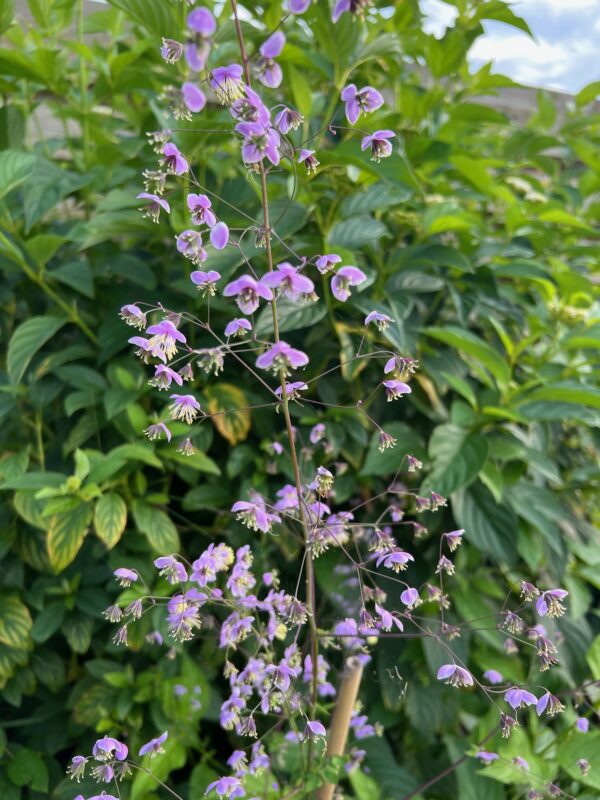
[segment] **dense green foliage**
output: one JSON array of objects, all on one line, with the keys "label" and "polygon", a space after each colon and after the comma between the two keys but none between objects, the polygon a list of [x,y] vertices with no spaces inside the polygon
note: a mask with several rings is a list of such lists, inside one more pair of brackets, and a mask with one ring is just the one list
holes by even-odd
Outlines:
[{"label": "dense green foliage", "polygon": [[[11,25],[10,3],[0,2],[6,44],[0,51],[0,292],[5,356],[0,377],[0,559],[0,720],[0,795],[7,800],[73,797],[75,787],[63,778],[65,759],[102,731],[139,743],[168,725],[173,734],[158,770],[191,799],[198,795],[228,749],[213,738],[220,694],[216,671],[220,656],[209,638],[186,648],[154,648],[143,640],[157,620],[144,619],[127,653],[111,643],[112,628],[101,615],[116,594],[110,570],[127,563],[149,577],[154,555],[178,550],[192,556],[217,535],[242,544],[248,536],[225,510],[250,486],[263,489],[272,471],[266,443],[278,438],[270,412],[241,410],[202,428],[192,459],[142,438],[159,397],[131,356],[118,307],[138,299],[191,310],[202,302],[188,280],[189,264],[175,254],[172,237],[184,227],[184,196],[173,197],[171,217],[154,226],[137,211],[141,172],[155,163],[145,132],[177,125],[176,141],[194,165],[199,180],[256,219],[259,215],[258,186],[243,173],[233,140],[211,130],[229,126],[226,110],[211,106],[198,124],[166,120],[158,95],[173,78],[157,53],[161,35],[177,35],[185,3],[119,0],[84,18],[74,0],[30,0],[31,25]],[[398,352],[420,360],[411,398],[391,407],[379,400],[368,409],[400,443],[382,455],[362,415],[352,410],[295,408],[298,425],[326,421],[339,458],[353,467],[337,484],[341,501],[358,491],[366,499],[381,491],[408,451],[425,462],[426,484],[452,499],[450,508],[421,520],[433,532],[465,527],[468,542],[459,555],[454,597],[460,616],[481,618],[521,577],[569,589],[569,616],[555,624],[564,636],[560,675],[573,689],[590,675],[600,680],[600,637],[595,602],[600,591],[599,504],[600,342],[597,265],[600,254],[600,118],[587,107],[598,87],[583,91],[566,117],[559,120],[548,96],[540,92],[537,113],[522,127],[479,99],[512,82],[484,68],[470,75],[465,59],[486,18],[524,27],[503,2],[454,2],[462,13],[441,42],[422,32],[417,0],[406,0],[368,34],[347,15],[333,28],[324,2],[310,9],[311,35],[296,24],[280,61],[309,134],[323,128],[317,150],[322,167],[314,178],[299,180],[286,162],[270,182],[275,231],[298,252],[338,252],[369,274],[377,308],[397,320],[384,334],[366,333],[361,320],[370,308],[357,293],[343,308],[320,286],[325,303],[283,315],[282,331],[290,342],[305,342],[323,369],[354,352],[361,335],[383,336]],[[431,679],[439,657],[427,644],[401,642],[380,647],[361,696],[371,719],[384,723],[387,737],[371,747],[367,760],[376,783],[354,777],[356,798],[401,798],[494,728],[495,716],[478,696],[460,700]],[[325,129],[332,113],[344,125],[338,94],[350,77],[380,87],[389,103],[384,125],[398,133],[402,152],[379,164],[360,153],[356,137]],[[599,731],[577,740],[568,725],[531,742],[522,731],[501,748],[527,757],[536,773],[551,780],[563,768],[573,780],[568,789],[583,798],[600,789],[600,762],[582,779],[573,762],[600,749]],[[423,796],[506,799],[523,780],[517,769],[493,764],[483,778],[469,761]],[[381,377],[366,359],[320,380],[314,396],[339,405],[368,395]],[[482,628],[453,643],[474,665],[486,667],[491,653],[507,678],[534,681],[523,659],[504,655],[496,632]],[[256,401],[255,386],[229,366],[220,382],[204,389],[203,404],[211,410],[244,408]],[[295,556],[270,539],[263,555],[293,577]],[[217,41],[218,58],[236,60],[234,26],[223,20]],[[243,260],[226,250],[209,264],[229,277]],[[332,591],[330,553],[316,563],[320,592]],[[134,779],[131,800],[159,797],[142,772]],[[278,24],[281,2],[263,3],[266,30]],[[423,561],[436,561],[434,540],[425,536],[416,544]],[[219,325],[230,317],[217,298],[213,310]],[[265,34],[246,26],[248,42],[260,42]],[[268,308],[258,321],[258,332],[269,333]],[[261,257],[247,237],[246,256]],[[188,695],[175,697],[174,685],[187,686]],[[191,707],[197,686],[202,708]]]}]

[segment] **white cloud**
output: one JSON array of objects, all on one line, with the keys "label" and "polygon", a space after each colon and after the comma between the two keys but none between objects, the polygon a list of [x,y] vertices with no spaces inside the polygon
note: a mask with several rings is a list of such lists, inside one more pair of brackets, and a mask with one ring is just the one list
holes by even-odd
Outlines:
[{"label": "white cloud", "polygon": [[[494,71],[503,73],[522,83],[573,92],[577,91],[589,82],[600,79],[600,61],[597,57],[597,38],[600,33],[600,0],[521,0],[512,4],[513,10],[527,21],[534,35],[534,40],[516,29],[495,21],[484,21],[486,35],[477,40],[470,54],[470,61],[475,68],[488,61],[493,61]],[[456,17],[456,8],[438,0],[421,0],[421,8],[427,16],[426,31],[440,37]]]}]

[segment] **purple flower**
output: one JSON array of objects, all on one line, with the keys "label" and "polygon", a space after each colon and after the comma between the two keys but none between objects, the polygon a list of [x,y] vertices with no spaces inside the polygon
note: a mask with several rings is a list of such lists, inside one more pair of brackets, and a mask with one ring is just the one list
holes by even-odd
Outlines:
[{"label": "purple flower", "polygon": [[414,557],[410,554],[400,549],[396,549],[391,552],[383,553],[377,558],[376,565],[378,567],[382,564],[386,567],[398,572],[406,569],[409,561],[414,561]]},{"label": "purple flower", "polygon": [[210,228],[216,225],[217,220],[212,210],[212,205],[210,200],[207,195],[201,194],[192,194],[188,194],[187,201],[188,209],[190,210],[192,222],[196,225],[206,224]]},{"label": "purple flower", "polygon": [[197,113],[201,111],[206,106],[206,97],[203,91],[195,84],[191,82],[184,82],[181,88],[181,96],[184,104],[190,112]]},{"label": "purple flower", "polygon": [[479,751],[474,755],[486,764],[492,763],[494,761],[499,759],[499,755],[493,752],[483,751]]},{"label": "purple flower", "polygon": [[261,280],[263,284],[272,288],[279,287],[283,295],[292,301],[297,301],[301,295],[306,295],[311,294],[314,290],[314,282],[300,273],[299,268],[293,266],[286,261],[277,265],[277,270],[265,274]]},{"label": "purple flower", "polygon": [[75,779],[78,783],[84,776],[85,772],[85,767],[88,761],[86,757],[79,755],[75,755],[72,759],[67,771],[70,775],[71,779]]},{"label": "purple flower", "polygon": [[297,15],[305,13],[311,5],[312,0],[288,0],[288,7],[290,12]]},{"label": "purple flower", "polygon": [[137,572],[133,570],[126,568],[117,568],[113,573],[113,575],[118,582],[120,586],[125,587],[129,587],[133,583],[137,581],[139,577]]},{"label": "purple flower", "polygon": [[241,521],[248,527],[254,530],[259,530],[266,533],[271,531],[272,523],[281,521],[278,515],[268,513],[264,504],[261,500],[254,502],[238,501],[232,505],[231,511],[236,513],[236,518]]},{"label": "purple flower", "polygon": [[313,720],[311,721],[307,721],[304,731],[304,738],[312,738],[325,737],[327,734],[326,730],[322,723],[318,721]]},{"label": "purple flower", "polygon": [[260,50],[261,58],[258,63],[258,79],[265,85],[271,88],[276,88],[281,84],[282,78],[282,71],[280,67],[274,60],[282,52],[286,39],[284,33],[279,30],[274,33],[261,45]]},{"label": "purple flower", "polygon": [[576,722],[576,727],[579,732],[583,733],[587,733],[589,729],[589,719],[584,717],[579,717]]},{"label": "purple flower", "polygon": [[387,315],[376,311],[372,311],[365,317],[364,324],[367,325],[374,322],[377,326],[380,331],[385,330],[394,320]]},{"label": "purple flower", "polygon": [[304,118],[298,111],[285,107],[274,117],[274,124],[281,133],[285,135],[291,130],[296,130],[302,123]]},{"label": "purple flower", "polygon": [[459,547],[462,542],[462,538],[464,534],[464,529],[460,529],[455,531],[444,533],[443,536],[446,540],[450,551],[453,552]]},{"label": "purple flower", "polygon": [[159,575],[164,576],[170,584],[182,583],[188,580],[187,572],[184,566],[172,556],[164,556],[157,558],[154,562],[154,566],[160,570]]},{"label": "purple flower", "polygon": [[97,760],[104,761],[112,759],[113,755],[116,760],[122,761],[126,759],[128,754],[128,749],[126,745],[111,737],[106,736],[96,741],[92,749],[92,754]]},{"label": "purple flower", "polygon": [[245,86],[245,96],[240,98],[234,102],[230,109],[231,114],[237,121],[254,122],[258,122],[265,126],[270,126],[270,112],[261,99],[260,95],[248,86]]},{"label": "purple flower", "polygon": [[388,403],[400,397],[405,394],[411,393],[411,389],[410,386],[403,382],[396,380],[387,380],[382,382],[384,387],[385,387]]},{"label": "purple flower", "polygon": [[409,608],[413,608],[419,604],[420,604],[420,600],[419,593],[417,589],[412,587],[409,587],[402,592],[400,596],[401,602]]},{"label": "purple flower", "polygon": [[177,146],[173,143],[169,142],[163,146],[163,158],[161,159],[161,163],[168,171],[180,176],[188,172],[189,170],[189,165],[186,159],[181,154]]},{"label": "purple flower", "polygon": [[186,44],[185,51],[185,56],[186,62],[192,72],[201,72],[205,67],[209,57],[211,48],[211,43],[208,38],[198,37],[198,41],[191,41]]},{"label": "purple flower", "polygon": [[168,731],[166,731],[158,737],[150,740],[141,747],[139,751],[139,756],[143,756],[148,755],[152,758],[159,754],[164,753],[164,750],[161,745],[168,739]]},{"label": "purple flower", "polygon": [[387,361],[384,367],[384,373],[387,374],[394,372],[398,373],[398,378],[403,378],[414,373],[418,365],[418,363],[411,358],[394,356]]},{"label": "purple flower", "polygon": [[234,558],[232,549],[226,545],[222,543],[215,546],[212,542],[207,549],[192,563],[193,570],[190,578],[202,587],[204,587],[215,581],[219,572],[226,571],[233,562]]},{"label": "purple flower", "polygon": [[149,342],[150,346],[160,348],[164,353],[167,360],[170,360],[177,352],[177,347],[176,342],[186,343],[186,337],[176,327],[170,320],[164,320],[147,328],[147,333],[151,335]]},{"label": "purple flower", "polygon": [[202,247],[202,238],[201,233],[192,229],[187,229],[176,237],[176,244],[177,250],[194,264],[199,265],[206,260],[207,256],[206,250]]},{"label": "purple flower", "polygon": [[326,274],[334,269],[335,265],[342,260],[340,256],[336,254],[328,254],[319,256],[316,261],[316,266],[321,274]]},{"label": "purple flower", "polygon": [[248,315],[254,313],[258,307],[260,298],[270,301],[274,298],[271,289],[264,285],[261,281],[257,281],[248,275],[242,275],[241,277],[230,283],[225,288],[223,293],[225,297],[236,296],[236,301],[238,306],[243,313]]},{"label": "purple flower", "polygon": [[520,756],[515,756],[512,760],[516,765],[528,771],[529,769],[529,765],[527,761],[523,758]]},{"label": "purple flower", "polygon": [[365,136],[361,141],[361,150],[364,151],[371,148],[371,160],[378,162],[383,158],[386,158],[392,155],[393,150],[392,143],[388,140],[395,136],[395,132],[388,130],[378,130],[372,134]]},{"label": "purple flower", "polygon": [[331,278],[331,290],[333,294],[340,302],[344,302],[348,300],[351,294],[350,287],[359,285],[368,279],[366,275],[359,269],[353,266],[344,266]]},{"label": "purple flower", "polygon": [[278,165],[280,160],[279,146],[280,144],[280,136],[276,129],[269,125],[258,122],[239,122],[235,129],[239,133],[244,137],[244,141],[242,145],[242,155],[243,161],[247,164],[257,163],[261,161],[266,157],[274,165]]},{"label": "purple flower", "polygon": [[225,222],[218,222],[212,229],[210,233],[210,239],[211,243],[215,249],[220,250],[224,249],[229,240],[229,229]]},{"label": "purple flower", "polygon": [[341,98],[345,105],[345,110],[346,116],[351,125],[355,124],[362,113],[370,113],[380,108],[384,102],[383,98],[379,92],[369,85],[358,90],[354,84],[350,84],[341,91]]},{"label": "purple flower", "polygon": [[202,292],[203,296],[209,295],[212,296],[216,293],[216,283],[220,280],[221,276],[217,271],[211,270],[207,271],[195,271],[191,273],[190,278],[193,283],[198,286],[198,289]]},{"label": "purple flower", "polygon": [[256,361],[256,366],[262,369],[269,369],[275,372],[283,371],[285,375],[289,373],[290,368],[298,368],[306,365],[309,360],[307,355],[303,352],[295,349],[285,342],[280,340],[259,356]]},{"label": "purple flower", "polygon": [[324,423],[317,423],[311,430],[309,436],[310,442],[314,445],[318,444],[325,435],[325,431],[326,431]]},{"label": "purple flower", "polygon": [[301,149],[298,158],[298,163],[304,163],[306,167],[308,174],[315,172],[320,163],[314,155],[315,151],[307,149]]},{"label": "purple flower", "polygon": [[128,325],[140,329],[144,329],[147,323],[146,316],[135,304],[129,304],[123,306],[120,310],[119,315]]},{"label": "purple flower", "polygon": [[245,791],[242,786],[240,781],[237,777],[225,776],[209,784],[205,792],[205,795],[214,790],[218,796],[228,798],[228,800],[233,800],[237,798],[245,797]]},{"label": "purple flower", "polygon": [[183,380],[179,373],[164,364],[155,365],[155,374],[152,379],[150,379],[149,384],[156,387],[160,390],[164,390],[170,387],[173,380],[180,386],[183,384]]},{"label": "purple flower", "polygon": [[208,38],[214,34],[217,26],[216,21],[211,11],[203,7],[199,7],[190,12],[187,18],[187,25],[190,30],[201,35],[201,37]]},{"label": "purple flower", "polygon": [[[289,400],[294,400],[299,401],[300,397],[300,392],[308,390],[307,384],[298,380],[297,382],[286,383],[286,395]],[[275,394],[281,402],[282,396],[282,387],[278,386],[275,390]]]},{"label": "purple flower", "polygon": [[183,419],[189,426],[193,422],[201,408],[197,400],[191,395],[186,395],[172,394],[170,398],[174,401],[170,407],[170,411],[172,419]]},{"label": "purple flower", "polygon": [[448,684],[455,687],[466,686],[473,686],[473,678],[470,672],[466,669],[454,664],[446,664],[439,668],[437,675],[437,680],[443,680]]},{"label": "purple flower", "polygon": [[236,318],[227,324],[224,333],[225,337],[238,336],[243,336],[248,331],[252,331],[252,326],[249,320],[242,318]]},{"label": "purple flower", "polygon": [[243,70],[241,66],[237,64],[232,64],[224,67],[217,67],[212,71],[211,86],[215,91],[220,101],[225,105],[230,105],[236,100],[244,96]]},{"label": "purple flower", "polygon": [[536,712],[539,717],[545,710],[549,716],[553,716],[564,711],[564,706],[557,697],[548,692],[547,692],[537,701],[536,708]]},{"label": "purple flower", "polygon": [[511,689],[507,690],[504,696],[505,701],[515,710],[519,708],[523,705],[529,706],[530,705],[537,705],[538,699],[531,692],[517,687],[512,687]]},{"label": "purple flower", "polygon": [[350,12],[355,15],[363,13],[364,8],[370,4],[371,0],[337,0],[332,13],[332,22],[336,23],[343,13]]},{"label": "purple flower", "polygon": [[496,685],[502,683],[504,679],[501,673],[493,669],[489,669],[483,673],[483,678],[488,681],[491,685]]},{"label": "purple flower", "polygon": [[175,40],[162,37],[162,45],[160,49],[161,56],[167,64],[173,64],[180,60],[183,53],[183,45]]},{"label": "purple flower", "polygon": [[152,356],[159,358],[161,361],[166,362],[166,355],[160,347],[154,343],[142,337],[133,337],[127,340],[128,342],[137,346],[138,348],[136,355],[140,356],[145,363],[148,363],[149,357]]},{"label": "purple flower", "polygon": [[140,210],[144,211],[144,215],[150,218],[153,222],[158,223],[161,209],[170,214],[170,207],[168,202],[164,199],[155,194],[144,192],[137,194],[137,199],[144,199],[149,201],[149,205]]},{"label": "purple flower", "polygon": [[375,609],[379,617],[381,627],[387,631],[391,630],[394,624],[400,631],[404,630],[402,621],[393,614],[375,602]]},{"label": "purple flower", "polygon": [[557,617],[562,616],[565,612],[565,607],[560,601],[568,596],[568,591],[559,588],[545,591],[540,595],[536,602],[535,606],[537,613],[541,616]]}]

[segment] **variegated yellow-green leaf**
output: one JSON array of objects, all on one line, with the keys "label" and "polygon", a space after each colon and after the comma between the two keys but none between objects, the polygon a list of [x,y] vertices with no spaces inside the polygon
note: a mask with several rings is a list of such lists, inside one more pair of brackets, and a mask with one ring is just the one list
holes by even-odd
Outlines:
[{"label": "variegated yellow-green leaf", "polygon": [[206,411],[213,416],[211,418],[218,432],[233,445],[245,440],[250,430],[251,424],[251,414],[247,407],[249,403],[243,391],[234,385],[223,383],[205,389],[205,394],[207,398]]},{"label": "variegated yellow-green leaf", "polygon": [[26,649],[29,639],[29,634],[32,624],[32,620],[28,609],[22,602],[16,594],[0,594],[0,642],[15,648]]},{"label": "variegated yellow-green leaf", "polygon": [[55,515],[51,517],[48,530],[47,545],[48,553],[51,565],[55,572],[60,572],[68,566],[74,559],[82,546],[92,515],[91,507],[83,502],[69,510]]},{"label": "variegated yellow-green leaf", "polygon": [[115,546],[120,539],[126,526],[127,518],[127,510],[126,503],[120,495],[114,492],[110,492],[103,495],[98,501],[95,508],[94,517],[94,525],[96,533],[109,550]]}]

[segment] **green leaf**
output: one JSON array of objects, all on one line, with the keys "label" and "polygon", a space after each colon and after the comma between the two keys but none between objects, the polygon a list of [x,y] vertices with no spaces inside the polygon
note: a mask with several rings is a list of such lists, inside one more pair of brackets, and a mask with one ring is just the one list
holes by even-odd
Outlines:
[{"label": "green leaf", "polygon": [[146,535],[150,545],[155,552],[164,555],[178,552],[180,547],[179,538],[176,527],[164,511],[153,507],[141,500],[135,500],[132,509],[135,522],[138,530]]},{"label": "green leaf", "polygon": [[29,636],[32,625],[32,620],[28,609],[16,594],[0,594],[0,642],[11,647],[18,649],[26,649],[29,641]]},{"label": "green leaf", "polygon": [[586,660],[589,666],[592,676],[594,680],[600,680],[600,633],[594,639],[586,655]]},{"label": "green leaf", "polygon": [[94,514],[94,525],[96,533],[109,550],[113,548],[120,539],[125,529],[127,521],[127,507],[125,502],[121,496],[115,492],[110,492],[102,495],[96,504]]},{"label": "green leaf", "polygon": [[7,354],[7,371],[11,382],[14,386],[19,383],[25,372],[32,358],[41,347],[54,336],[65,323],[66,319],[47,315],[43,317],[31,317],[16,328],[9,342]]},{"label": "green leaf", "polygon": [[[313,326],[322,320],[327,313],[327,306],[322,302],[304,304],[292,303],[285,299],[277,301],[277,313],[280,331],[285,332]],[[273,317],[270,305],[266,305],[259,314],[255,326],[255,331],[258,336],[265,336],[273,332]]]},{"label": "green leaf", "polygon": [[572,228],[583,231],[590,234],[594,234],[598,235],[600,232],[596,230],[589,225],[563,209],[556,208],[544,210],[538,214],[538,221],[555,224],[563,227]]},{"label": "green leaf", "polygon": [[590,406],[600,410],[600,388],[572,382],[562,382],[541,387],[530,392],[526,395],[512,401],[517,409],[524,404],[536,403],[542,401],[553,401],[570,404],[578,404]]},{"label": "green leaf", "polygon": [[[559,764],[570,776],[573,780],[600,791],[600,763],[598,756],[600,749],[600,731],[591,729],[589,733],[584,735],[574,731],[570,738],[562,742],[557,749],[557,756]],[[589,762],[590,768],[589,773],[584,776],[576,763],[581,759],[585,759]],[[598,797],[597,792],[592,797]]]},{"label": "green leaf", "polygon": [[110,5],[121,10],[133,21],[144,29],[160,37],[176,37],[180,31],[169,6],[162,4],[149,4],[144,0],[109,0]]},{"label": "green leaf", "polygon": [[0,153],[0,199],[26,180],[33,171],[36,160],[36,156],[30,153],[14,150],[5,150]]},{"label": "green leaf", "polygon": [[65,603],[61,600],[53,601],[41,611],[36,618],[31,629],[31,638],[37,643],[42,643],[48,640],[61,626],[65,616],[66,610]]},{"label": "green leaf", "polygon": [[340,205],[340,213],[345,217],[353,217],[376,211],[380,211],[406,202],[412,196],[413,192],[411,188],[407,186],[392,185],[381,182],[377,182],[365,191],[345,197]]},{"label": "green leaf", "polygon": [[88,504],[81,502],[69,511],[56,514],[50,518],[48,529],[47,547],[50,563],[56,573],[61,572],[74,560],[82,545],[92,518],[91,508]]},{"label": "green leaf", "polygon": [[517,521],[513,511],[507,506],[496,502],[490,491],[482,483],[478,482],[468,488],[456,492],[452,497],[452,509],[459,526],[465,530],[465,540],[474,544],[479,550],[490,555],[498,561],[513,564],[515,560]]},{"label": "green leaf", "polygon": [[26,748],[19,749],[12,759],[8,763],[6,770],[9,777],[15,785],[23,787],[28,786],[34,791],[47,793],[49,779],[47,766],[41,756],[37,753]]},{"label": "green leaf", "polygon": [[576,105],[579,108],[593,102],[600,94],[600,80],[589,83],[578,92],[575,98]]},{"label": "green leaf", "polygon": [[89,298],[94,298],[94,293],[93,276],[89,263],[85,260],[72,261],[50,271],[49,276]]},{"label": "green leaf", "polygon": [[313,106],[313,94],[310,86],[303,75],[293,66],[290,63],[287,68],[287,72],[290,82],[290,86],[294,102],[297,109],[305,118],[310,118]]},{"label": "green leaf", "polygon": [[65,684],[65,661],[56,653],[47,649],[44,649],[35,654],[32,658],[32,665],[36,676],[41,683],[55,693]]},{"label": "green leaf", "polygon": [[468,485],[476,478],[486,461],[488,450],[487,442],[484,437],[476,433],[471,433],[453,425],[441,425],[434,429],[429,444],[429,454],[433,461],[433,468],[427,478],[427,486],[446,497],[461,488]]},{"label": "green leaf", "polygon": [[77,612],[71,614],[65,621],[61,630],[67,640],[68,644],[75,653],[83,654],[89,649],[92,640],[93,622],[90,617]]},{"label": "green leaf", "polygon": [[216,429],[232,446],[247,439],[251,426],[251,416],[249,408],[249,402],[243,391],[238,387],[231,384],[220,382],[204,389],[204,394],[207,399],[206,408]]},{"label": "green leaf", "polygon": [[328,236],[328,243],[331,248],[339,247],[353,251],[365,246],[374,246],[382,237],[390,235],[388,229],[384,223],[368,215],[359,215],[351,219],[341,221],[334,225]]},{"label": "green leaf", "polygon": [[14,0],[1,0],[0,5],[0,35],[4,34],[12,26],[14,17]]},{"label": "green leaf", "polygon": [[453,326],[448,326],[443,328],[431,327],[424,329],[425,334],[473,357],[483,364],[496,379],[499,385],[503,387],[507,386],[510,380],[511,374],[510,366],[499,353],[486,342],[473,333]]}]

